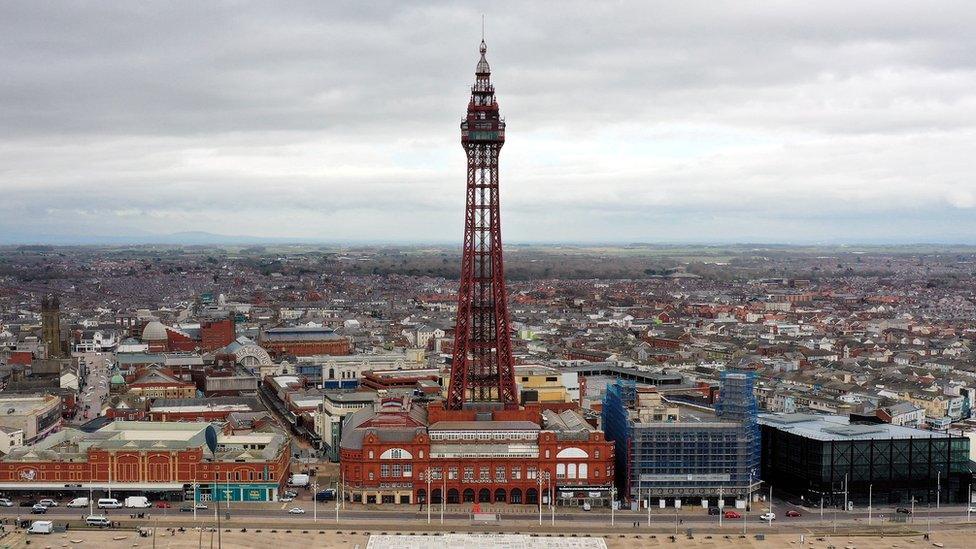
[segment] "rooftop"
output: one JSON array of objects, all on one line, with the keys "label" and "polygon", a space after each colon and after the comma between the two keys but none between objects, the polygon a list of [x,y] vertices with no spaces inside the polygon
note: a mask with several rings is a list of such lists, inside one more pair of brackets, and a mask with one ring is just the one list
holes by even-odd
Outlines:
[{"label": "rooftop", "polygon": [[795,414],[776,413],[778,414],[760,414],[759,423],[782,431],[794,433],[803,437],[821,441],[873,440],[940,438],[948,438],[948,435],[944,433],[882,423],[874,424],[851,424],[848,416],[833,415]]}]

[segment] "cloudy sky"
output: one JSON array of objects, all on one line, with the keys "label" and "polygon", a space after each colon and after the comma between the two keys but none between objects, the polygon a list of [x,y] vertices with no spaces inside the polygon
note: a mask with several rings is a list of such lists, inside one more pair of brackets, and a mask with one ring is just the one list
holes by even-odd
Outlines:
[{"label": "cloudy sky", "polygon": [[482,9],[487,15],[488,58],[508,130],[501,173],[504,234],[507,241],[704,242],[976,242],[976,2],[871,1],[765,2],[319,2],[53,2],[0,0],[0,240],[32,241],[71,236],[136,236],[192,231],[333,241],[460,242],[465,171],[458,131],[477,59]]}]

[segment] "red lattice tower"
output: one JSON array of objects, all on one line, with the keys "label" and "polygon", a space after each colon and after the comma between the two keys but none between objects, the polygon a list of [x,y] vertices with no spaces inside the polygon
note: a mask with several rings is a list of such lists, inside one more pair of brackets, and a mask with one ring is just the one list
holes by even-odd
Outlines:
[{"label": "red lattice tower", "polygon": [[483,39],[480,46],[481,56],[477,66],[466,118],[461,122],[461,141],[467,156],[467,171],[465,228],[451,377],[446,407],[457,410],[472,402],[500,402],[507,408],[516,408],[518,403],[513,364],[503,263],[499,200],[499,154],[505,139],[505,122],[500,118],[498,106],[490,79],[490,69],[485,57],[486,45]]}]

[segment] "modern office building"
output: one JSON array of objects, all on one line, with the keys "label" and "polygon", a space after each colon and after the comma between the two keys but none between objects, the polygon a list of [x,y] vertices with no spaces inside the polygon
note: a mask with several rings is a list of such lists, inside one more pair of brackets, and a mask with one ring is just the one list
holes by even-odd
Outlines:
[{"label": "modern office building", "polygon": [[972,478],[969,457],[970,441],[967,437],[883,423],[852,423],[848,416],[795,414],[762,414],[759,419],[762,431],[762,479],[777,490],[802,496],[805,500],[818,503],[822,497],[826,505],[843,505],[844,501],[867,505],[870,493],[874,504],[908,504],[914,498],[917,503],[961,503],[967,500],[967,491]]},{"label": "modern office building", "polygon": [[668,400],[653,387],[638,388],[632,381],[619,380],[607,387],[603,403],[603,427],[609,440],[615,443],[617,486],[630,502],[643,501],[645,505],[679,506],[685,504],[718,503],[718,497],[741,506],[760,488],[755,468],[755,428],[750,428],[748,418],[721,417],[707,407]]}]

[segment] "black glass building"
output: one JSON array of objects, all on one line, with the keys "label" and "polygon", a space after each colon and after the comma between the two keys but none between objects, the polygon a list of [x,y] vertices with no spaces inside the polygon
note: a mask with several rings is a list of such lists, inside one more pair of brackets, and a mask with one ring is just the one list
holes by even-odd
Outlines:
[{"label": "black glass building", "polygon": [[793,494],[812,504],[819,504],[822,496],[825,505],[842,505],[846,500],[858,505],[867,505],[870,492],[874,505],[911,503],[913,496],[917,504],[965,503],[972,479],[968,437],[886,424],[852,424],[847,416],[792,414],[765,414],[760,416],[761,434],[761,479],[778,492]]}]

